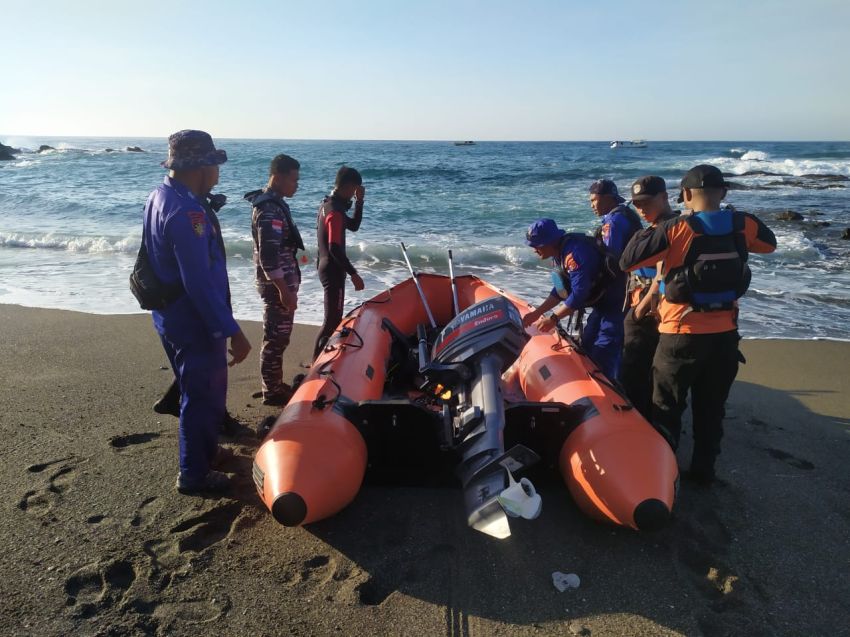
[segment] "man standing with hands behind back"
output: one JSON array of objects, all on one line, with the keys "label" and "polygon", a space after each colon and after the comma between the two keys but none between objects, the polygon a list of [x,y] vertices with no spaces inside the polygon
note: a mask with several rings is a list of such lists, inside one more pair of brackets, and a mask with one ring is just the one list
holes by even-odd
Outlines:
[{"label": "man standing with hands behind back", "polygon": [[[228,277],[219,233],[202,202],[219,180],[219,165],[227,160],[225,151],[216,149],[209,134],[198,130],[183,130],[169,136],[169,156],[162,166],[171,170],[163,183],[149,195],[144,211],[144,238],[150,264],[158,280],[166,287],[183,291],[163,308],[153,311],[152,318],[179,385],[181,396],[179,423],[179,473],[176,488],[182,493],[226,490],[230,484],[228,475],[211,469],[218,454],[218,427],[225,413],[227,386],[227,368],[245,359],[252,347],[234,319],[228,300]],[[227,363],[227,338],[232,359]]]},{"label": "man standing with hands behind back", "polygon": [[300,173],[300,163],[289,155],[279,154],[271,160],[269,181],[264,189],[245,193],[244,198],[252,204],[252,232],[254,247],[253,253],[256,272],[256,287],[263,301],[263,340],[260,354],[263,404],[283,406],[290,400],[292,392],[291,387],[283,382],[283,354],[290,341],[301,278],[296,252],[305,248],[303,242],[284,197],[292,197],[297,191]]},{"label": "man standing with hands behind back", "polygon": [[[356,292],[364,289],[364,282],[346,255],[345,239],[346,229],[355,232],[359,229],[362,219],[365,191],[360,173],[354,168],[343,166],[338,171],[332,193],[322,201],[317,214],[318,274],[324,290],[324,320],[314,347],[314,360],[319,355],[328,339],[340,321],[343,313],[346,275],[350,276]],[[352,198],[354,205],[354,216],[350,217],[345,213],[352,207]]]}]

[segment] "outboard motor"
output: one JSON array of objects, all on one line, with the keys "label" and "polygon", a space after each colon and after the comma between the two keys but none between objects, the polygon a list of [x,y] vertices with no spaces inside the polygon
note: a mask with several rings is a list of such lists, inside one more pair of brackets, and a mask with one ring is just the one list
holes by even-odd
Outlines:
[{"label": "outboard motor", "polygon": [[457,472],[462,483],[469,525],[488,534],[503,537],[510,534],[507,518],[497,498],[509,484],[509,472],[537,460],[535,452],[519,446],[506,454],[504,446],[505,409],[501,389],[501,375],[516,360],[529,338],[523,328],[519,310],[507,299],[500,296],[485,300],[459,313],[441,332],[434,343],[431,363],[421,361],[426,378],[440,378],[443,385],[450,387],[459,400],[452,419],[452,439],[462,457]]}]

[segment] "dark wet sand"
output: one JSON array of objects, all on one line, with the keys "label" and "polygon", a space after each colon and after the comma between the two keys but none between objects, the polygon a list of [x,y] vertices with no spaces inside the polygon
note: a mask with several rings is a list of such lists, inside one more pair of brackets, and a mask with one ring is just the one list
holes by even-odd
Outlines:
[{"label": "dark wet sand", "polygon": [[[730,400],[724,451],[718,466],[723,482],[707,492],[683,483],[672,525],[652,536],[596,524],[580,514],[561,485],[543,485],[544,511],[539,520],[514,524],[514,537],[500,543],[465,528],[459,492],[451,489],[365,488],[351,506],[336,517],[304,529],[281,528],[261,506],[249,479],[256,422],[273,412],[250,397],[258,387],[259,324],[246,325],[255,348],[249,360],[231,371],[230,411],[247,425],[241,435],[223,441],[239,455],[226,469],[241,476],[232,498],[181,497],[174,489],[177,449],[176,418],[154,414],[150,407],[169,384],[171,375],[148,316],[99,316],[0,305],[4,337],[0,345],[0,468],[3,499],[0,520],[0,635],[707,635],[846,635],[850,624],[850,447],[850,343],[751,340],[742,346],[750,362],[742,369]],[[314,327],[298,327],[287,355],[287,376],[312,348]],[[552,571],[577,572],[581,588],[559,594],[551,584]]]}]

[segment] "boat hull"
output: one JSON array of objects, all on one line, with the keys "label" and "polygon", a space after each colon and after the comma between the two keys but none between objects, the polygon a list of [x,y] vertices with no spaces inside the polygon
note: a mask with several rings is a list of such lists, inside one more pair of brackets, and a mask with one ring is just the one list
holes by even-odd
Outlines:
[{"label": "boat hull", "polygon": [[[415,335],[417,326],[428,321],[413,281],[409,279],[367,301],[344,319],[277,420],[255,457],[254,478],[260,497],[279,522],[289,526],[309,523],[335,514],[354,499],[362,483],[368,460],[367,446],[359,429],[364,421],[357,417],[358,405],[382,399],[393,338],[385,318],[403,335]],[[664,523],[672,510],[678,476],[675,457],[666,441],[651,427],[575,344],[530,328],[531,337],[509,373],[519,385],[527,401],[560,403],[581,414],[561,445],[557,463],[565,483],[578,506],[593,518],[637,529],[655,529]],[[452,295],[449,277],[420,274],[419,280],[437,324],[445,325],[452,317]],[[531,309],[526,303],[472,276],[456,277],[460,309],[500,294],[507,297],[524,314]]]}]

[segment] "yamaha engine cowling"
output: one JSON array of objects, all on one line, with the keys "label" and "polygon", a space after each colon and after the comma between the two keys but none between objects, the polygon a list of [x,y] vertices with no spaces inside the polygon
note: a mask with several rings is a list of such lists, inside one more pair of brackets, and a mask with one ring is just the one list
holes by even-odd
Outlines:
[{"label": "yamaha engine cowling", "polygon": [[467,308],[451,321],[440,334],[433,347],[432,362],[438,367],[463,365],[469,369],[468,380],[453,388],[459,402],[453,421],[453,429],[462,459],[457,470],[463,486],[469,526],[493,535],[495,529],[508,526],[505,515],[496,498],[508,485],[507,469],[509,461],[504,450],[504,402],[501,391],[501,374],[516,360],[529,338],[523,328],[519,310],[505,297],[494,297]]}]

